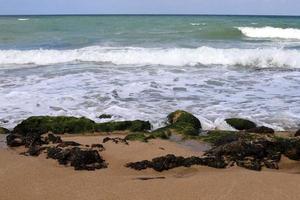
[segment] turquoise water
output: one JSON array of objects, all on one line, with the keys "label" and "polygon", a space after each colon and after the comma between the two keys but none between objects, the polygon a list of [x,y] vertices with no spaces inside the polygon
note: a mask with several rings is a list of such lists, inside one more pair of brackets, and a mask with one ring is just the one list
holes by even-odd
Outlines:
[{"label": "turquoise water", "polygon": [[15,17],[0,17],[0,126],[12,127],[21,120],[32,115],[67,115],[86,116],[98,121],[97,116],[102,113],[114,114],[116,120],[141,118],[149,120],[156,126],[162,124],[165,116],[170,112],[177,109],[185,109],[192,112],[200,118],[205,128],[226,128],[223,118],[237,116],[249,118],[260,124],[268,125],[280,130],[298,128],[300,120],[300,17],[210,16],[17,16]]}]

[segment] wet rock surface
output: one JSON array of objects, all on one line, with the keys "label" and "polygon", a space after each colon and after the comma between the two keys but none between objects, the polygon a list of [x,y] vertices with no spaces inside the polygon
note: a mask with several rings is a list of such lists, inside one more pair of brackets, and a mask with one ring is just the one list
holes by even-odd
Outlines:
[{"label": "wet rock surface", "polygon": [[249,120],[240,118],[228,118],[230,119],[225,119],[226,123],[233,127],[234,128],[238,130],[245,130],[252,129],[256,128],[256,124],[253,122]]},{"label": "wet rock surface", "polygon": [[102,142],[105,143],[109,142],[110,141],[116,144],[123,143],[121,144],[129,145],[128,141],[125,139],[117,137],[115,138],[105,137],[107,138],[104,138]]},{"label": "wet rock surface", "polygon": [[49,147],[47,151],[47,157],[50,158],[57,160],[59,164],[68,166],[68,165],[72,166],[76,170],[87,170],[89,171],[98,169],[107,168],[107,164],[105,162],[99,154],[98,151],[89,149],[90,150],[84,150],[80,148],[76,147],[65,149],[58,147]]},{"label": "wet rock surface", "polygon": [[152,168],[156,171],[161,172],[167,170],[168,170],[179,167],[190,167],[194,165],[198,165],[209,166],[217,168],[225,168],[227,165],[224,160],[220,159],[216,159],[215,157],[202,157],[204,158],[196,157],[191,157],[185,158],[180,156],[176,156],[172,154],[168,154],[168,155],[160,157],[154,158],[150,161],[149,160],[145,160],[138,162],[133,162],[126,164],[126,167],[131,168],[137,170],[143,170],[148,168]]},{"label": "wet rock surface", "polygon": [[262,126],[258,127],[252,128],[251,129],[247,129],[246,132],[251,133],[266,134],[273,134],[275,133],[274,129],[268,127]]},{"label": "wet rock surface", "polygon": [[7,142],[8,146],[13,147],[24,146],[26,147],[26,151],[20,154],[27,156],[38,156],[43,153],[47,153],[47,158],[49,158],[57,160],[59,164],[74,167],[75,170],[93,170],[105,168],[107,167],[107,164],[100,155],[98,151],[104,151],[104,146],[100,144],[95,144],[90,148],[84,147],[80,144],[76,142],[72,141],[63,141],[60,136],[57,136],[53,134],[39,135],[30,134],[24,137],[20,135],[15,134],[11,134],[7,136]]}]

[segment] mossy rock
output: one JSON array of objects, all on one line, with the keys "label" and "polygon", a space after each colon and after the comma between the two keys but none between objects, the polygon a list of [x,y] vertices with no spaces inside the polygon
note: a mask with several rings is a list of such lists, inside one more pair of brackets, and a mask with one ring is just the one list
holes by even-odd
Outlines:
[{"label": "mossy rock", "polygon": [[201,125],[200,121],[196,117],[189,113],[185,111],[181,110],[178,110],[169,114],[167,117],[169,126],[168,124],[166,127],[160,128],[152,132],[152,134],[159,134],[162,136],[168,136],[174,133],[177,134],[181,134],[187,136],[198,136],[201,128]]},{"label": "mossy rock", "polygon": [[123,131],[140,132],[147,131],[151,129],[151,125],[149,121],[146,121],[136,120],[134,121],[130,121],[112,122],[100,123],[96,124],[95,129],[98,132],[106,132]]},{"label": "mossy rock", "polygon": [[203,141],[210,143],[217,146],[220,145],[221,145],[235,141],[237,141],[240,137],[238,133],[239,132],[231,131],[213,130],[212,131],[208,131],[207,135],[203,136],[201,136]]},{"label": "mossy rock", "polygon": [[230,119],[225,119],[226,123],[227,123],[234,128],[238,130],[246,130],[255,128],[258,126],[255,123],[249,120],[240,118],[228,118]]},{"label": "mossy rock", "polygon": [[0,128],[0,134],[9,134],[10,132],[8,129],[1,127]]},{"label": "mossy rock", "polygon": [[23,121],[18,125],[14,128],[13,132],[21,135],[25,136],[29,134],[33,134],[40,135],[49,132],[51,132],[55,134],[62,134],[67,133],[74,134],[81,133],[94,132],[96,123],[93,121],[84,117],[78,118],[74,117],[60,116],[52,117],[54,116],[35,116],[27,119]]},{"label": "mossy rock", "polygon": [[192,114],[182,110],[178,110],[174,112],[169,114],[167,118],[168,118],[169,125],[170,124],[183,124],[183,125],[187,124],[191,124],[192,127],[196,129],[201,129],[202,127],[200,122],[198,118],[197,118],[193,115]]},{"label": "mossy rock", "polygon": [[279,151],[287,157],[292,160],[300,161],[300,139],[292,138],[287,138],[275,137],[276,144],[276,150]]}]

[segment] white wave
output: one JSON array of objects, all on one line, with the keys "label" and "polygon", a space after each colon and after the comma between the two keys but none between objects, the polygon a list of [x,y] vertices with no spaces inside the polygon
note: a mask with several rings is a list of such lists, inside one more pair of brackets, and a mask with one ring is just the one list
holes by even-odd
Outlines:
[{"label": "white wave", "polygon": [[272,38],[291,39],[295,39],[300,40],[300,29],[290,28],[277,28],[268,26],[266,27],[260,27],[262,28],[256,27],[237,27],[242,33],[248,37],[259,38]]},{"label": "white wave", "polygon": [[22,65],[22,67],[27,64],[44,65],[74,62],[107,62],[119,65],[154,65],[181,66],[190,65],[192,66],[200,64],[207,65],[227,65],[252,66],[258,68],[281,67],[296,68],[300,68],[300,50],[287,50],[276,48],[244,49],[239,49],[235,48],[229,49],[220,49],[208,47],[200,47],[195,49],[181,48],[168,48],[170,49],[156,48],[116,47],[108,47],[92,46],[84,48],[71,50],[0,50],[0,66],[15,65]]},{"label": "white wave", "polygon": [[19,18],[18,21],[26,21],[30,19],[24,18]]},{"label": "white wave", "polygon": [[190,25],[194,26],[198,26],[202,25],[205,26],[207,24],[205,23],[190,23]]}]

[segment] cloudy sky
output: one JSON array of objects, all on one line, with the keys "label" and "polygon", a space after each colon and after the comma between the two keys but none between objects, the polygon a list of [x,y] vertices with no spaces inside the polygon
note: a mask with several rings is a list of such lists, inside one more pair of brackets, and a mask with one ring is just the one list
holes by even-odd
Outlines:
[{"label": "cloudy sky", "polygon": [[0,0],[0,15],[19,14],[244,14],[267,15],[300,15],[300,0]]}]

